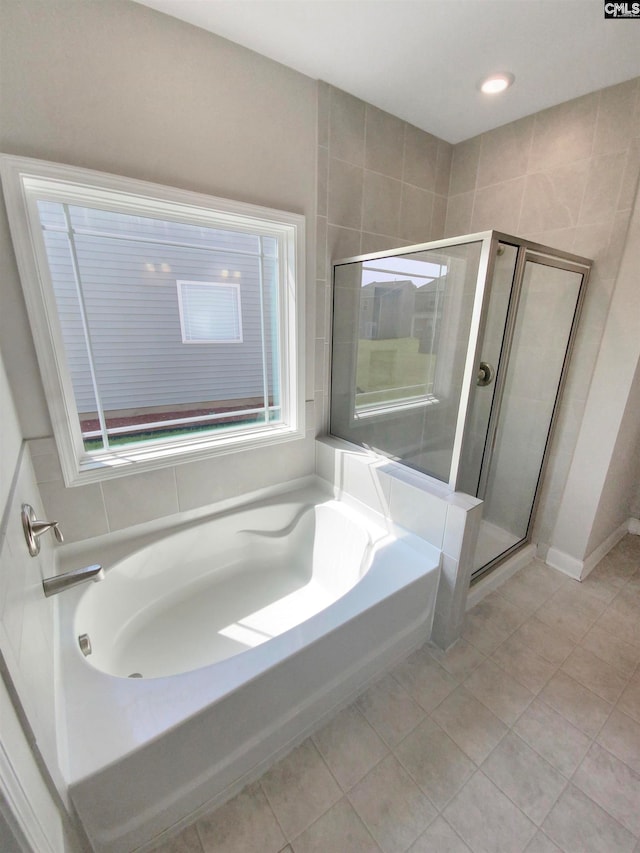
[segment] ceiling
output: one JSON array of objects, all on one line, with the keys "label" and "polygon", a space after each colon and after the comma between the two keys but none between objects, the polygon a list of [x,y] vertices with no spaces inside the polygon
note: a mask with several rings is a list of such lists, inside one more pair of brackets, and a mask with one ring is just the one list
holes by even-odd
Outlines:
[{"label": "ceiling", "polygon": [[[640,75],[640,20],[604,20],[604,0],[136,0],[142,4],[208,30],[284,64],[315,79],[321,79],[446,140],[455,143],[553,105]],[[510,70],[516,77],[514,85],[500,96],[480,94],[478,83],[487,73]]]}]

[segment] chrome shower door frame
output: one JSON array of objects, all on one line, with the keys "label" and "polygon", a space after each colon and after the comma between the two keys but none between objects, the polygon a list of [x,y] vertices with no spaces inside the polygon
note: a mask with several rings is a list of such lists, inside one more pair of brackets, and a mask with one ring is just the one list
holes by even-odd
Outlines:
[{"label": "chrome shower door frame", "polygon": [[[452,491],[456,490],[458,478],[470,397],[478,373],[479,355],[486,316],[488,297],[487,282],[490,281],[499,240],[497,231],[484,231],[441,240],[399,247],[395,249],[365,254],[333,261],[333,285],[335,290],[335,268],[348,264],[360,263],[423,251],[438,250],[471,243],[481,243],[480,256],[475,288],[468,343],[465,358],[462,384],[456,420],[452,457],[447,484]],[[331,338],[329,375],[333,377],[333,359],[334,337],[333,332]],[[353,377],[352,390],[354,397],[352,401],[352,410],[355,404],[355,377]],[[354,346],[358,345],[354,337]]]},{"label": "chrome shower door frame", "polygon": [[507,369],[512,351],[516,323],[526,267],[529,262],[577,273],[582,277],[554,401],[525,535],[520,540],[473,573],[473,582],[531,542],[536,513],[540,499],[541,487],[548,465],[551,445],[557,424],[559,408],[578,329],[578,322],[583,306],[592,264],[589,259],[499,232],[493,232],[497,242],[517,247],[518,252],[498,369],[496,373],[494,395],[488,424],[477,495],[480,499],[485,500],[494,452],[507,377]]}]

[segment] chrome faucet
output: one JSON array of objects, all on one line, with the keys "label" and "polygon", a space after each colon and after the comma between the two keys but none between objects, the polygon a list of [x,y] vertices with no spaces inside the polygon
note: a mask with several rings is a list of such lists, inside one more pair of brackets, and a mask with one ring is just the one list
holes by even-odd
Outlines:
[{"label": "chrome faucet", "polygon": [[105,576],[102,566],[98,564],[70,571],[60,575],[47,578],[42,581],[45,596],[48,597],[59,593],[78,584],[91,580],[95,582],[103,580]]},{"label": "chrome faucet", "polygon": [[57,521],[39,521],[36,517],[34,510],[30,505],[25,503],[22,507],[21,517],[24,534],[26,539],[30,555],[34,557],[38,555],[40,551],[40,546],[39,537],[44,533],[52,529],[56,539],[60,544],[64,541],[62,533],[59,528]]}]

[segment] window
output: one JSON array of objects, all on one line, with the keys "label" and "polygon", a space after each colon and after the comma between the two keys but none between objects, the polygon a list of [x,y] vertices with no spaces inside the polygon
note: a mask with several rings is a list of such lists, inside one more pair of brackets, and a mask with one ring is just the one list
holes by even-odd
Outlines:
[{"label": "window", "polygon": [[94,172],[3,155],[0,166],[14,244],[66,484],[74,484],[170,464],[177,457],[190,458],[299,437],[302,433],[302,278],[304,219],[300,216]]},{"label": "window", "polygon": [[181,326],[183,343],[242,343],[242,334],[240,296],[240,287],[237,283],[227,285],[216,282],[177,281]]}]

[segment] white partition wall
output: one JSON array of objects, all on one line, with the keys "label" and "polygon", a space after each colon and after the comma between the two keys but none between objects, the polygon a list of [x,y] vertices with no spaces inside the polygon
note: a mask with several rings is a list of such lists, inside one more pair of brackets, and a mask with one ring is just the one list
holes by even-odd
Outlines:
[{"label": "white partition wall", "polygon": [[441,551],[441,572],[431,637],[424,636],[446,650],[461,634],[473,563],[473,559],[481,518],[482,505],[478,499],[458,492],[426,475],[336,438],[328,437],[316,441],[317,473],[334,486],[341,499],[354,502],[390,523],[402,527],[423,538]]},{"label": "white partition wall", "polygon": [[628,529],[629,511],[640,473],[639,367],[640,363],[640,289],[637,284],[640,265],[640,207],[637,198],[606,323],[599,354],[567,482],[561,502],[547,558],[549,564],[577,578],[583,578]]}]

